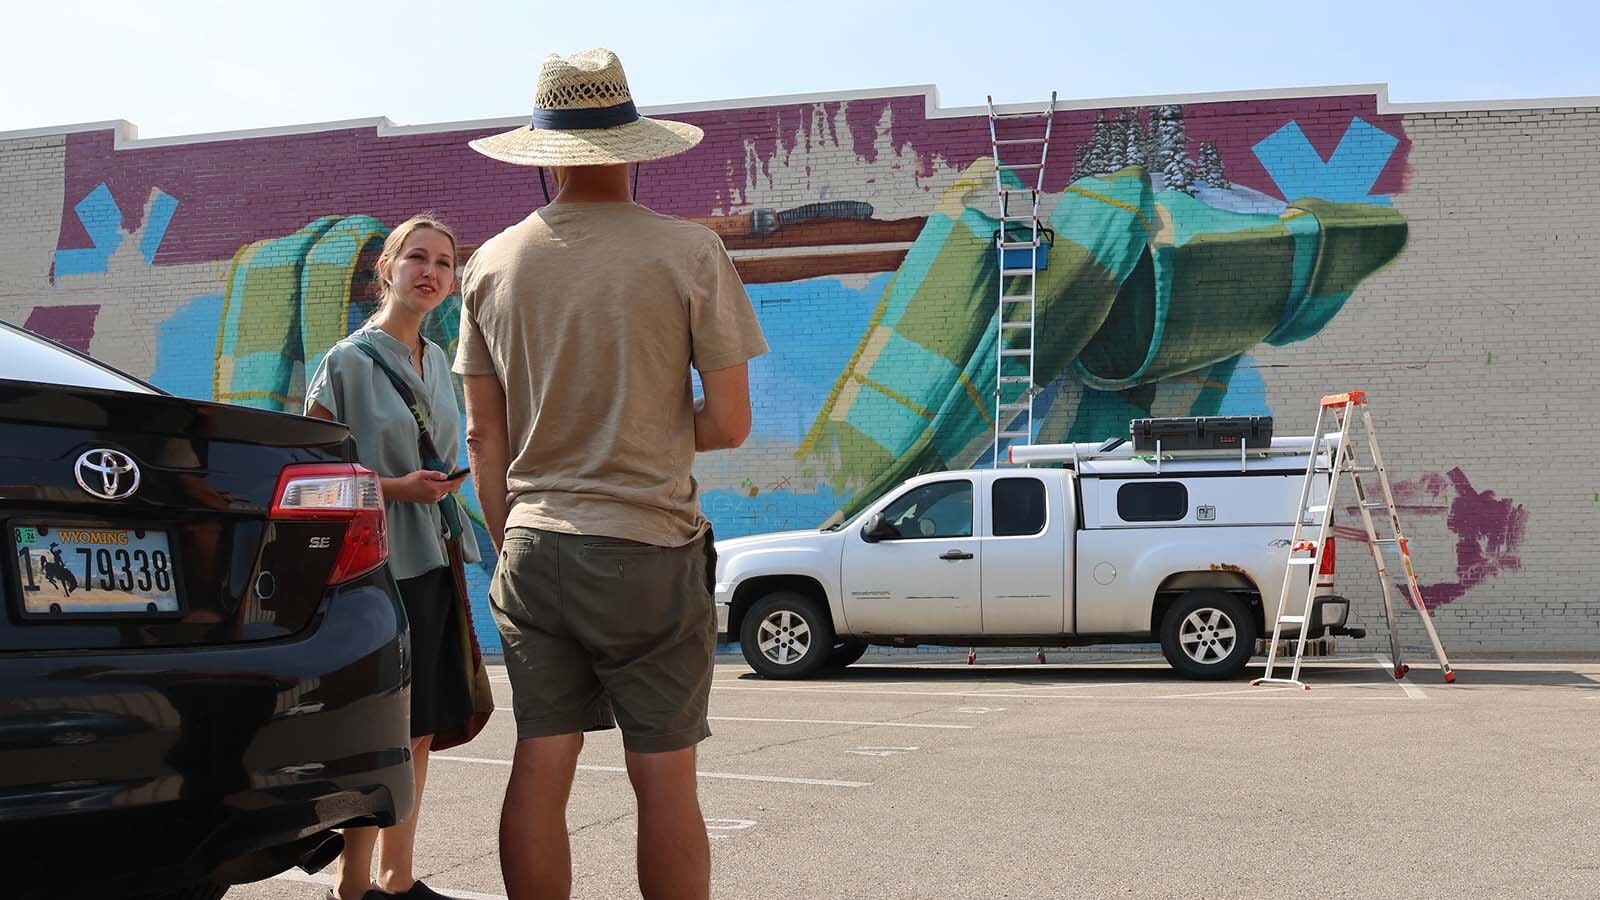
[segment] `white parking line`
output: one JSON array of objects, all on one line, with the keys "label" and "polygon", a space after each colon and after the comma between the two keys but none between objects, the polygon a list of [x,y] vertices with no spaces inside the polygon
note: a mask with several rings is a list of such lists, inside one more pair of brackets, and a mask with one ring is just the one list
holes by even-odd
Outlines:
[{"label": "white parking line", "polygon": [[[700,778],[834,787],[857,788],[870,786],[873,782],[861,782],[736,773],[725,773],[700,771],[696,773]],[[428,759],[492,765],[509,767],[512,761],[499,759],[433,754]],[[581,771],[627,774],[626,767],[587,765],[580,764],[576,768]]]},{"label": "white parking line", "polygon": [[[1262,699],[1280,692],[1251,690],[1229,691],[1213,691],[1193,694],[1144,696],[1135,694],[1112,695],[1020,693],[1012,691],[888,691],[785,687],[781,688],[739,687],[714,687],[714,690],[790,692],[873,695],[891,695],[933,697],[981,697],[985,699],[1058,700],[1153,701],[1183,698],[1203,698],[1228,694],[1240,695],[1236,699]],[[1330,700],[1334,699],[1364,702],[1403,698],[1361,697],[1328,697],[1324,694],[1316,699]],[[1418,690],[1408,685],[1401,685],[1412,691]]]},{"label": "white parking line", "polygon": [[[713,690],[730,691],[823,693],[838,694],[919,696],[934,697],[950,696],[961,697],[974,696],[985,692],[978,690],[950,691],[883,690],[875,689],[852,689],[830,688],[730,686],[713,685]],[[998,693],[994,696],[1006,696]]]},{"label": "white parking line", "polygon": [[988,690],[974,692],[974,695],[1002,694],[1052,690],[1082,690],[1112,687],[1145,685],[1152,683],[1148,681],[1139,682],[1120,682],[1104,683],[1040,685],[1028,687],[1013,687]]},{"label": "white parking line", "polygon": [[[1286,685],[1268,684],[1233,690],[1218,690],[1187,693],[1158,695],[1152,699],[1207,699],[1220,696],[1255,695],[1260,696],[1287,691],[1299,693],[1301,689]],[[1351,687],[1351,685],[1336,685],[1328,685],[1327,688]]]},{"label": "white parking line", "polygon": [[1427,698],[1420,688],[1407,682],[1404,678],[1393,679],[1393,666],[1381,656],[1374,655],[1373,658],[1375,666],[1386,673],[1406,694],[1409,699],[1419,700]]},{"label": "white parking line", "polygon": [[758,824],[755,820],[723,818],[725,819],[705,819],[709,839],[714,841],[729,839],[732,835],[725,832],[734,832],[746,830],[754,827]]},{"label": "white parking line", "polygon": [[970,725],[917,723],[885,721],[829,720],[717,716],[707,716],[708,720],[716,721],[837,725],[919,728],[932,729],[971,729],[977,727]]},{"label": "white parking line", "polygon": [[[976,727],[969,725],[936,724],[887,721],[845,720],[822,720],[806,719],[717,716],[707,716],[709,721],[809,724],[915,728],[936,729],[970,729]],[[511,707],[495,706],[496,711],[512,711]]]},{"label": "white parking line", "polygon": [[[297,871],[291,870],[274,876],[272,880],[309,884],[331,887],[334,883],[332,877],[320,874],[310,875]],[[433,885],[428,885],[446,896],[468,900],[508,900],[504,895],[480,893],[451,888],[444,888]]]}]

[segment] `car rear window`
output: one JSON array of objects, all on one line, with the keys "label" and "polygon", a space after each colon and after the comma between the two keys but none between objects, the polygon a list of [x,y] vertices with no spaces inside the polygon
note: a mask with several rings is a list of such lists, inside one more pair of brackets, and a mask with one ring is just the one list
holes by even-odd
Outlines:
[{"label": "car rear window", "polygon": [[1122,485],[1117,492],[1118,515],[1123,521],[1140,522],[1178,521],[1186,518],[1188,511],[1187,487],[1182,482],[1135,482]]},{"label": "car rear window", "polygon": [[994,481],[992,489],[993,513],[993,535],[997,537],[1035,535],[1043,531],[1045,526],[1045,490],[1043,482],[1036,478],[1001,478]]},{"label": "car rear window", "polygon": [[44,338],[0,321],[0,379],[78,387],[96,388],[146,394],[159,393],[146,384]]}]

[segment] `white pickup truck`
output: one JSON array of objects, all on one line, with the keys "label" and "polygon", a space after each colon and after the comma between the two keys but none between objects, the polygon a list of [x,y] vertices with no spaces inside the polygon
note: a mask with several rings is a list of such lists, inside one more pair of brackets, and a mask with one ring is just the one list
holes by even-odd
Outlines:
[{"label": "white pickup truck", "polygon": [[[1277,615],[1294,519],[1308,462],[1311,438],[1286,438],[1265,449],[1137,454],[1132,445],[1039,445],[1014,449],[1013,460],[1030,466],[942,472],[912,477],[844,522],[824,529],[719,540],[715,598],[720,633],[739,642],[746,661],[764,677],[795,678],[850,664],[870,645],[1040,646],[1159,642],[1171,667],[1191,678],[1226,678],[1241,672]],[[1310,636],[1363,633],[1346,627],[1349,602],[1333,594],[1335,550],[1325,546],[1317,569],[1296,566],[1285,612],[1298,614],[1315,577],[1318,583]],[[1326,501],[1327,475],[1313,481],[1311,504]]]}]

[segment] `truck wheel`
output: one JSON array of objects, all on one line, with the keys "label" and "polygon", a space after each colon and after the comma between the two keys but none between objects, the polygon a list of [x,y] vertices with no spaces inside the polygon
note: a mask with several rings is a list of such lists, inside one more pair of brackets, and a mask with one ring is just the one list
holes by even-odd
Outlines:
[{"label": "truck wheel", "polygon": [[790,591],[778,591],[761,598],[745,613],[740,630],[740,646],[745,659],[758,674],[769,678],[790,679],[806,677],[821,669],[828,661],[834,646],[834,631],[828,615],[818,603],[806,595]]},{"label": "truck wheel", "polygon": [[859,660],[869,648],[869,644],[866,640],[848,639],[836,643],[831,651],[825,664],[825,668],[831,670],[842,669]]},{"label": "truck wheel", "polygon": [[1247,603],[1232,594],[1215,590],[1195,590],[1183,594],[1168,608],[1161,623],[1160,636],[1163,653],[1171,666],[1186,677],[1197,679],[1222,679],[1239,675],[1253,654],[1257,629]]}]

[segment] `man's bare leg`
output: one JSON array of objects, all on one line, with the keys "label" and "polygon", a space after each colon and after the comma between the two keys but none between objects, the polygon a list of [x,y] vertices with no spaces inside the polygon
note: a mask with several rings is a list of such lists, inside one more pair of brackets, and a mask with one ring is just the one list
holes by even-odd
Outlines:
[{"label": "man's bare leg", "polygon": [[566,810],[583,737],[581,733],[524,739],[517,743],[503,806],[499,833],[501,866],[508,900],[568,900],[571,894],[572,874]]},{"label": "man's bare leg", "polygon": [[709,842],[697,795],[696,750],[692,747],[663,753],[626,753],[626,766],[637,798],[639,823],[637,845],[639,883],[644,900],[706,900],[709,896],[710,866]]}]

